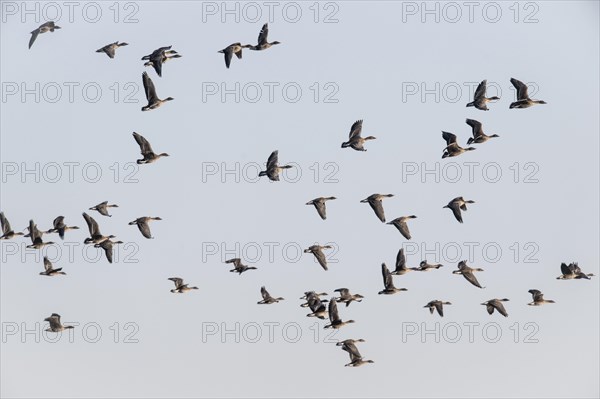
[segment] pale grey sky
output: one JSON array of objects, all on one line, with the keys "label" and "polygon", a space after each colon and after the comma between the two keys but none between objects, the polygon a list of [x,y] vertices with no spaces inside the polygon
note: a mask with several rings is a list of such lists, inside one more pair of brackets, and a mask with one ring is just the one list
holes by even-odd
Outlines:
[{"label": "pale grey sky", "polygon": [[[471,10],[461,2],[274,2],[272,19],[265,3],[226,3],[231,14],[224,13],[222,2],[120,2],[76,3],[71,11],[65,3],[27,3],[2,1],[0,154],[2,165],[0,207],[17,231],[32,219],[45,231],[58,214],[82,230],[68,232],[63,243],[55,234],[43,237],[59,243],[42,251],[25,250],[28,238],[1,242],[0,317],[2,322],[1,393],[3,397],[589,397],[599,396],[599,281],[557,281],[561,262],[577,261],[585,272],[599,275],[599,11],[598,2],[475,2]],[[299,298],[307,290],[332,292],[341,286],[366,296],[362,303],[339,307],[341,318],[357,320],[330,337],[324,321],[308,318]],[[88,232],[81,213],[104,199],[117,204],[111,219],[89,210],[103,231],[125,242],[113,264],[82,243]],[[382,297],[381,262],[393,269],[396,252],[404,245],[409,267],[424,259],[445,264],[440,270],[394,277],[396,285],[409,291]],[[471,134],[464,118],[481,120],[487,133],[501,136],[460,157],[442,160],[442,130],[455,133],[463,145]],[[383,202],[387,219],[413,214],[419,217],[409,222],[413,239],[407,242],[394,227],[382,224],[361,200],[374,192],[396,194]],[[269,22],[269,38],[283,43],[260,53],[247,50],[226,69],[219,50],[236,41],[254,44],[264,22]],[[162,79],[142,64],[141,56],[169,44],[183,56],[164,65]],[[549,102],[526,110],[508,110],[514,98],[510,77],[530,83],[532,97]],[[356,369],[344,368],[349,356],[332,342],[348,338],[365,338],[358,350],[375,363]],[[356,119],[364,119],[363,134],[376,136],[363,153],[339,147]],[[277,183],[255,177],[275,148],[281,162],[296,165]],[[147,70],[160,96],[176,98],[159,109],[142,113],[145,102],[140,73]],[[490,94],[502,97],[486,112],[466,107],[475,84],[487,78]],[[171,154],[153,165],[132,165],[140,156],[132,131],[145,135],[156,151]],[[55,312],[77,327],[54,344],[43,319]],[[478,275],[483,291],[451,273],[461,258],[486,270]],[[309,254],[298,253],[316,242],[332,244],[329,271],[324,272]],[[460,225],[443,205],[458,195],[474,200]],[[29,33],[59,10],[61,30],[40,35],[28,50]],[[162,216],[151,227],[155,240],[144,239],[130,221],[140,216]],[[481,301],[507,297],[508,318],[487,315]],[[222,261],[237,254],[259,269],[237,276]],[[315,197],[333,195],[325,222],[305,203]],[[68,274],[54,278],[39,276],[44,253]],[[185,295],[170,294],[172,275],[200,288]],[[432,299],[451,301],[442,319],[422,307]],[[128,42],[113,59],[93,51],[116,40]],[[540,289],[555,305],[529,307],[531,288]],[[261,285],[286,301],[259,307]]]}]

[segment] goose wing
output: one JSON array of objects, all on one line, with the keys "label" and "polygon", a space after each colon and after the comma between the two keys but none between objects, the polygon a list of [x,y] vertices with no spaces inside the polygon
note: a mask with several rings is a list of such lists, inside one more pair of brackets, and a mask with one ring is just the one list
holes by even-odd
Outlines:
[{"label": "goose wing", "polygon": [[53,265],[52,264],[48,258],[49,257],[44,257],[44,267],[45,271],[49,271],[52,270]]},{"label": "goose wing", "polygon": [[93,218],[86,213],[85,212],[82,214],[88,226],[88,227],[90,234],[91,238],[95,235],[99,235],[101,234],[97,223]]},{"label": "goose wing", "polygon": [[398,253],[396,259],[395,271],[399,271],[406,270],[406,259],[404,254],[404,250],[405,249],[401,248]]},{"label": "goose wing", "polygon": [[40,32],[40,28],[38,28],[31,32],[31,37],[29,43],[29,49],[31,48],[38,36]]},{"label": "goose wing", "polygon": [[2,227],[3,234],[5,234],[11,231],[11,227],[3,212],[0,212],[0,223]]},{"label": "goose wing", "polygon": [[178,277],[172,277],[167,280],[169,280],[174,282],[176,289],[182,287],[183,285],[183,279]]},{"label": "goose wing", "polygon": [[572,272],[570,268],[567,264],[563,263],[561,263],[561,271],[563,275],[567,275],[572,274]]},{"label": "goose wing", "polygon": [[483,135],[482,125],[479,121],[471,119],[466,119],[466,123],[472,128],[472,134],[474,138],[476,138]]},{"label": "goose wing", "polygon": [[363,120],[356,120],[351,127],[349,135],[349,139],[351,140],[356,137],[360,137],[362,129],[362,126]]},{"label": "goose wing", "polygon": [[512,78],[511,77],[510,81],[517,91],[517,100],[529,99],[528,92],[528,87],[522,82],[516,79]]},{"label": "goose wing", "polygon": [[382,273],[384,286],[386,289],[394,287],[393,283],[393,279],[391,274],[385,263],[382,263]]},{"label": "goose wing", "polygon": [[135,132],[133,132],[134,139],[135,139],[140,148],[141,154],[144,155],[152,153],[153,154],[154,153],[150,144],[144,137],[139,134]]},{"label": "goose wing", "polygon": [[499,313],[503,315],[504,317],[508,317],[508,314],[502,302],[500,301],[494,301],[493,305]]},{"label": "goose wing", "polygon": [[378,218],[379,218],[381,222],[385,222],[385,216],[383,207],[381,199],[376,198],[374,199],[369,199],[369,204],[375,213]]},{"label": "goose wing", "polygon": [[324,220],[326,219],[326,206],[325,201],[321,200],[318,200],[313,203],[320,217]]},{"label": "goose wing", "polygon": [[460,207],[457,202],[452,201],[448,206],[452,211],[456,220],[460,222],[461,223],[463,223],[462,215]]},{"label": "goose wing", "polygon": [[479,288],[483,288],[478,281],[474,274],[470,271],[463,271],[462,275],[463,275],[465,279],[471,283],[473,285]]},{"label": "goose wing", "polygon": [[474,96],[474,100],[476,100],[485,97],[486,91],[487,80],[483,80],[478,86],[475,91]]},{"label": "goose wing", "polygon": [[333,299],[329,301],[328,309],[329,313],[329,318],[331,322],[332,323],[333,323],[340,320],[339,317],[336,301]]},{"label": "goose wing", "polygon": [[457,136],[449,132],[442,131],[442,136],[443,138],[446,142],[448,146],[453,145],[451,144],[457,143]]},{"label": "goose wing", "polygon": [[355,361],[353,360],[357,358],[362,358],[362,357],[354,342],[347,340],[347,342],[346,340],[342,346],[343,350],[349,353],[351,361]]},{"label": "goose wing", "polygon": [[138,228],[144,237],[149,239],[152,238],[150,229],[148,221],[144,220],[137,223]]},{"label": "goose wing", "polygon": [[313,251],[313,253],[318,262],[324,270],[328,270],[326,257],[323,252],[320,248],[317,248],[317,249]]},{"label": "goose wing", "polygon": [[262,45],[267,43],[268,37],[268,23],[265,23],[262,28],[259,34],[258,39],[258,46]]},{"label": "goose wing", "polygon": [[152,81],[148,75],[147,72],[143,72],[143,84],[145,92],[146,97],[149,103],[153,103],[159,101],[158,97],[156,93],[155,87]]}]

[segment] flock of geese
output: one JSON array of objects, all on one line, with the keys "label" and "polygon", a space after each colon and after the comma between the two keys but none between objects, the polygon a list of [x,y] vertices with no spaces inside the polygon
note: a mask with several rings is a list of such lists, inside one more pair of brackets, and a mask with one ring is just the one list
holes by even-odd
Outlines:
[{"label": "flock of geese", "polygon": [[[355,321],[341,319],[337,304],[345,302],[345,309],[353,302],[363,302],[364,295],[352,292],[347,288],[338,288],[335,295],[328,299],[320,298],[329,294],[322,292],[308,291],[299,299],[306,300],[300,306],[309,308],[311,312],[307,316],[330,320],[323,328],[338,329]],[[0,212],[2,231],[1,240],[13,239],[19,236],[29,237],[33,243],[26,248],[40,249],[55,242],[43,242],[43,234],[57,233],[63,240],[67,231],[78,230],[78,226],[67,226],[62,215],[54,219],[52,228],[46,231],[40,231],[32,219],[27,228],[28,234],[13,231],[4,213]],[[404,249],[400,248],[396,258],[393,272],[382,262],[383,289],[377,294],[392,295],[408,289],[395,287],[393,276],[402,276],[410,272],[424,272],[440,269],[443,264],[430,264],[425,260],[421,261],[418,267],[407,267]],[[378,219],[383,223],[395,226],[403,237],[410,241],[411,237],[407,222],[418,217],[411,215],[398,217],[387,223],[382,201],[395,195],[374,193],[359,202],[369,204]],[[116,236],[102,234],[96,220],[84,211],[83,217],[88,227],[89,237],[85,238],[84,243],[103,249],[109,263],[113,262],[113,247],[123,242],[113,240]],[[260,32],[257,45],[243,45],[238,41],[217,52],[224,54],[226,68],[230,67],[233,54],[240,60],[244,48],[256,51],[265,50],[281,42],[268,42],[268,24],[264,24]],[[162,76],[162,65],[172,59],[182,57],[171,45],[159,48],[142,58],[146,66],[151,66],[158,76]],[[351,125],[348,140],[341,144],[342,148],[351,148],[357,151],[367,151],[364,147],[365,143],[377,138],[373,136],[362,137],[363,120],[358,120]],[[133,135],[143,157],[137,160],[137,164],[149,164],[170,155],[166,153],[155,153],[150,144],[143,136],[134,131]],[[142,79],[148,104],[141,111],[154,110],[174,98],[159,99],[154,84],[147,72],[143,72]],[[365,339],[347,339],[336,343],[350,355],[350,362],[346,366],[357,367],[374,361],[364,359],[356,346]],[[547,102],[529,99],[527,86],[513,77],[510,81],[517,91],[517,101],[511,103],[509,108],[526,108]],[[459,156],[476,148],[459,146],[456,135],[443,131],[442,136],[446,143],[442,158]],[[269,155],[265,171],[260,171],[259,176],[266,176],[272,181],[279,181],[280,171],[293,167],[289,165],[279,165],[278,154],[277,149]],[[486,79],[475,90],[473,101],[466,105],[483,111],[489,111],[487,104],[501,99],[497,97],[486,98]],[[472,119],[466,119],[466,123],[472,128],[472,137],[468,139],[467,145],[486,143],[489,139],[500,137],[496,134],[487,135],[483,132],[482,123]],[[577,263],[562,264],[559,280],[588,279],[594,275],[583,273]],[[483,289],[475,275],[484,269],[469,267],[465,261],[461,261],[452,273],[461,275],[473,286]],[[457,197],[442,208],[449,208],[458,222],[463,223],[462,213],[475,201]],[[160,217],[143,216],[135,219],[128,225],[136,225],[143,236],[148,239],[152,238],[149,222],[160,221]],[[327,258],[323,251],[332,247],[318,244],[305,249],[304,253],[312,253],[322,268],[328,271]],[[482,303],[490,315],[496,311],[507,318],[509,314],[503,304],[510,300],[494,298]],[[315,206],[319,218],[327,220],[326,202],[338,199],[331,196],[315,198],[305,204]],[[31,32],[30,49],[39,35],[61,29],[50,20]],[[54,313],[45,319],[50,325],[46,331],[57,332],[72,328],[61,323],[59,314]],[[180,294],[199,289],[197,286],[188,286],[181,277],[170,277],[175,286],[170,292]],[[224,263],[234,265],[230,271],[239,275],[258,268],[244,265],[241,258],[232,258]],[[445,306],[452,302],[435,299],[424,305],[432,315],[435,311],[443,318]],[[118,49],[129,44],[117,41],[95,50],[113,59]],[[44,271],[39,275],[48,276],[66,275],[61,268],[55,268],[48,258],[44,256]],[[111,217],[109,210],[119,206],[105,201],[89,208],[105,217]],[[263,285],[260,290],[262,298],[257,304],[278,304],[284,297],[273,297]],[[530,289],[533,300],[528,305],[537,306],[555,302],[544,298],[542,292],[536,289]]]}]

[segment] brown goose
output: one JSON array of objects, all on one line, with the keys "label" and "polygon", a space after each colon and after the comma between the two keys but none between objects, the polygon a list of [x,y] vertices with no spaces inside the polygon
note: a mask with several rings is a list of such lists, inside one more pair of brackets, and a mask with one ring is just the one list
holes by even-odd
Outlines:
[{"label": "brown goose", "polygon": [[9,222],[6,218],[3,212],[0,212],[0,222],[2,229],[3,236],[0,236],[0,240],[6,240],[11,239],[17,236],[22,236],[25,234],[22,232],[15,232],[13,231]]},{"label": "brown goose", "polygon": [[282,170],[292,168],[292,166],[290,165],[278,166],[278,150],[274,150],[270,155],[267,162],[266,171],[259,171],[259,177],[266,176],[272,181],[279,181],[279,174]]},{"label": "brown goose", "polygon": [[75,327],[73,326],[63,326],[61,323],[61,317],[58,313],[54,313],[48,317],[43,320],[49,322],[49,328],[44,331],[51,332],[61,332],[67,329],[72,329]]},{"label": "brown goose", "polygon": [[66,273],[62,271],[62,268],[60,268],[54,269],[52,264],[50,260],[49,260],[47,256],[45,256],[43,260],[44,262],[44,271],[39,273],[40,275],[49,276],[66,275]]},{"label": "brown goose", "polygon": [[414,267],[408,268],[406,265],[406,258],[404,254],[404,250],[405,249],[401,248],[398,253],[396,259],[395,270],[390,274],[395,275],[403,275],[411,271],[418,271],[419,269]]},{"label": "brown goose", "polygon": [[533,301],[533,302],[527,304],[530,306],[540,306],[549,303],[555,303],[555,301],[553,300],[548,300],[544,299],[542,292],[536,289],[531,289],[528,291],[531,295],[532,293]]},{"label": "brown goose", "polygon": [[468,139],[467,144],[468,145],[475,143],[479,144],[487,141],[491,138],[495,138],[499,137],[497,134],[487,135],[483,132],[482,124],[478,121],[466,118],[466,122],[472,129],[472,133],[473,137]]},{"label": "brown goose", "polygon": [[306,203],[306,205],[314,205],[320,217],[324,220],[326,220],[326,206],[325,202],[330,200],[334,200],[338,198],[331,196],[333,197],[319,197],[312,200]]},{"label": "brown goose", "polygon": [[85,244],[101,244],[102,242],[116,237],[113,235],[103,236],[99,229],[97,222],[90,216],[85,212],[82,214],[88,226],[89,234],[90,232],[90,237],[86,238],[84,241]]},{"label": "brown goose", "polygon": [[66,231],[79,229],[79,227],[77,226],[66,226],[64,222],[64,216],[59,216],[53,220],[53,228],[47,231],[46,233],[58,233],[60,238],[64,240],[64,236]]},{"label": "brown goose", "polygon": [[28,229],[30,230],[28,235],[31,239],[32,243],[31,245],[26,246],[26,248],[40,249],[45,246],[55,244],[54,242],[43,242],[42,235],[44,234],[37,227],[37,225],[32,221],[34,220],[30,220]]},{"label": "brown goose", "polygon": [[311,309],[311,313],[307,314],[307,317],[316,317],[320,319],[325,319],[326,316],[327,318],[328,312],[326,307],[323,303],[328,301],[319,299],[319,294],[313,292],[308,294],[306,298],[307,300],[306,306],[307,306]]},{"label": "brown goose", "polygon": [[489,110],[486,104],[491,101],[500,100],[500,98],[496,96],[491,97],[486,99],[486,92],[487,80],[483,80],[478,86],[474,94],[474,100],[466,105],[468,107],[472,106],[480,110]]},{"label": "brown goose", "polygon": [[406,222],[410,219],[418,218],[414,215],[409,215],[411,216],[405,216],[399,217],[385,224],[387,224],[394,225],[398,230],[407,240],[411,240],[411,235]]},{"label": "brown goose", "polygon": [[100,53],[104,52],[108,57],[112,59],[115,57],[115,53],[118,48],[123,46],[127,46],[129,44],[124,42],[120,43],[117,41],[115,42],[107,45],[95,51],[98,53]]},{"label": "brown goose", "polygon": [[339,315],[335,298],[331,298],[328,305],[330,324],[324,326],[325,329],[329,328],[338,329],[348,324],[356,322],[353,320],[342,321]]},{"label": "brown goose", "polygon": [[445,302],[438,300],[433,300],[428,303],[423,307],[425,308],[429,308],[431,314],[433,314],[436,309],[438,313],[442,318],[444,316],[443,311],[443,305],[451,305],[451,303],[449,302]]},{"label": "brown goose", "polygon": [[141,153],[143,158],[136,161],[137,164],[149,164],[154,162],[162,157],[167,157],[170,155],[166,153],[155,154],[150,144],[144,137],[137,133],[133,131],[133,136],[140,148]]},{"label": "brown goose", "polygon": [[[252,50],[261,51],[269,48],[274,45],[281,44],[279,41],[268,42],[268,23],[265,23],[262,28],[259,34],[258,39],[258,44],[255,46],[243,46]],[[241,54],[240,56],[239,58],[241,58]]]},{"label": "brown goose", "polygon": [[422,260],[424,261],[421,261],[418,269],[416,270],[423,271],[428,271],[432,269],[438,269],[441,267],[443,267],[443,264],[428,264],[427,260]]},{"label": "brown goose", "polygon": [[358,294],[351,294],[349,289],[347,288],[339,288],[335,290],[334,291],[334,292],[338,292],[340,295],[340,297],[335,299],[338,303],[343,301],[346,305],[346,307],[348,307],[352,301],[361,302],[364,297],[362,295]]},{"label": "brown goose", "polygon": [[357,151],[368,151],[364,147],[364,143],[367,141],[377,139],[373,136],[364,137],[366,138],[361,137],[362,128],[363,120],[357,120],[351,127],[349,135],[349,140],[342,143],[341,148],[345,148],[350,147]]},{"label": "brown goose", "polygon": [[148,104],[140,109],[143,111],[147,111],[155,109],[161,106],[167,102],[175,99],[172,97],[168,97],[164,99],[160,99],[157,95],[155,87],[153,82],[150,78],[146,72],[143,72],[142,77],[145,94]]},{"label": "brown goose", "polygon": [[517,91],[517,101],[511,103],[508,109],[518,108],[516,109],[528,108],[534,105],[539,104],[548,104],[542,100],[533,100],[529,98],[527,85],[517,79],[511,78],[510,81],[513,85]]},{"label": "brown goose", "polygon": [[328,270],[327,264],[327,260],[322,250],[325,249],[330,249],[333,247],[328,245],[323,246],[317,245],[313,245],[308,248],[304,249],[304,253],[312,253],[315,257],[318,262],[324,270]]},{"label": "brown goose", "polygon": [[152,237],[149,225],[150,220],[151,221],[158,221],[163,220],[159,217],[152,217],[147,216],[143,217],[140,217],[133,221],[128,223],[130,225],[137,225],[137,226],[139,230],[145,238],[149,239],[153,239],[155,237]]},{"label": "brown goose", "polygon": [[29,43],[29,49],[31,48],[39,34],[42,34],[48,32],[53,32],[57,29],[61,29],[61,27],[56,25],[53,21],[49,21],[39,26],[38,28],[31,32],[31,37]]},{"label": "brown goose", "polygon": [[589,274],[583,273],[578,265],[579,264],[575,262],[568,265],[564,263],[561,264],[561,269],[562,275],[556,278],[560,280],[581,279],[589,279],[595,274]]},{"label": "brown goose", "polygon": [[384,210],[382,204],[382,198],[389,198],[395,196],[392,194],[379,194],[375,193],[364,199],[359,202],[364,203],[368,203],[371,207],[380,221],[385,223],[385,217]]},{"label": "brown goose", "polygon": [[108,213],[108,208],[115,208],[119,206],[115,204],[108,205],[108,201],[105,201],[93,207],[89,208],[89,210],[94,210],[98,211],[101,215],[111,217],[113,216]]},{"label": "brown goose", "polygon": [[508,314],[502,303],[503,302],[509,301],[509,299],[506,298],[502,299],[492,299],[485,302],[480,305],[485,305],[487,311],[490,315],[494,313],[494,310],[496,310],[502,315],[505,317],[508,317]]},{"label": "brown goose", "polygon": [[407,288],[395,288],[392,275],[384,262],[381,266],[382,268],[382,272],[384,284],[384,290],[378,292],[379,295],[383,294],[388,295],[394,294],[401,291],[407,291]]},{"label": "brown goose", "polygon": [[189,288],[188,284],[183,284],[183,279],[182,279],[178,277],[170,277],[172,278],[168,278],[168,280],[173,281],[175,285],[175,289],[171,289],[170,292],[173,293],[185,293],[192,290],[196,290],[199,288],[195,286]]},{"label": "brown goose", "polygon": [[111,241],[110,239],[106,239],[100,243],[93,246],[96,248],[102,248],[109,263],[113,264],[113,249],[115,245],[122,244],[125,242],[121,241]]},{"label": "brown goose", "polygon": [[470,147],[464,148],[459,146],[457,142],[457,136],[449,132],[442,131],[442,136],[445,141],[447,145],[443,151],[442,159],[449,157],[454,157],[463,154],[464,152],[476,150],[474,147]]},{"label": "brown goose", "polygon": [[473,285],[479,288],[483,288],[478,281],[473,273],[477,271],[477,272],[484,271],[483,269],[479,268],[472,268],[467,265],[466,260],[464,260],[459,262],[458,266],[458,270],[451,272],[454,274],[461,274],[468,281]]},{"label": "brown goose", "polygon": [[281,297],[276,298],[272,297],[263,285],[261,288],[261,296],[264,299],[256,303],[259,304],[270,304],[277,303],[285,299]]},{"label": "brown goose", "polygon": [[241,259],[239,258],[231,258],[233,259],[226,260],[225,263],[233,263],[235,269],[231,269],[230,272],[235,272],[239,275],[249,270],[256,270],[257,268],[252,266],[248,266],[243,264]]},{"label": "brown goose", "polygon": [[226,67],[229,69],[231,60],[234,53],[238,59],[242,59],[242,52],[243,48],[251,48],[251,45],[243,45],[239,42],[230,45],[223,49],[218,51],[218,53],[223,53],[224,55]]},{"label": "brown goose", "polygon": [[368,363],[375,363],[371,360],[364,360],[361,355],[356,346],[356,343],[361,342],[365,342],[365,339],[347,339],[336,343],[337,346],[341,346],[343,350],[349,353],[351,362],[345,365],[347,367],[358,367]]},{"label": "brown goose", "polygon": [[476,202],[471,200],[466,200],[462,197],[457,197],[453,199],[446,205],[442,208],[447,208],[451,209],[455,217],[458,222],[463,223],[461,211],[467,211],[467,204],[472,204]]}]

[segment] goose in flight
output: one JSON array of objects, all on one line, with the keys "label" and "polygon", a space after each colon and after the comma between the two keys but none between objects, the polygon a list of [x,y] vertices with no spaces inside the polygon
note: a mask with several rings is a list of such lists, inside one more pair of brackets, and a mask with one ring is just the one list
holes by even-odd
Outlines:
[{"label": "goose in flight", "polygon": [[259,171],[259,177],[266,176],[272,181],[279,181],[279,174],[282,170],[292,168],[292,166],[290,165],[278,166],[278,150],[274,150],[270,155],[267,162],[266,171]]},{"label": "goose in flight", "polygon": [[[262,28],[259,34],[258,39],[258,44],[255,46],[248,46],[246,47],[252,50],[259,51],[267,49],[274,45],[281,44],[279,41],[268,42],[268,23],[265,23]],[[241,58],[241,54],[240,57],[238,58]]]},{"label": "goose in flight", "polygon": [[417,270],[422,271],[428,271],[432,269],[438,269],[441,267],[443,267],[443,264],[428,264],[427,260],[424,260],[420,262],[419,268],[417,268]]},{"label": "goose in flight", "polygon": [[595,274],[589,274],[583,273],[578,265],[579,264],[575,262],[569,264],[561,263],[561,270],[562,274],[556,278],[560,280],[581,279],[589,279]]},{"label": "goose in flight", "polygon": [[119,43],[118,41],[115,42],[107,45],[95,51],[98,53],[100,53],[104,52],[109,58],[113,59],[115,56],[116,51],[119,47],[126,46],[129,44],[124,42]]},{"label": "goose in flight", "polygon": [[327,309],[324,303],[328,301],[319,299],[319,294],[315,293],[316,292],[312,292],[307,295],[306,300],[307,298],[307,303],[302,305],[308,306],[312,312],[308,314],[307,313],[307,317],[316,317],[320,319],[324,319],[327,317],[328,313]]},{"label": "goose in flight", "polygon": [[43,242],[42,235],[44,234],[37,227],[33,220],[30,220],[28,230],[29,228],[29,232],[28,236],[31,238],[32,244],[25,247],[28,248],[40,249],[45,246],[55,244],[55,243],[50,241],[48,242]]},{"label": "goose in flight", "polygon": [[108,208],[115,208],[119,206],[115,204],[108,204],[108,200],[103,202],[93,207],[89,208],[89,210],[94,210],[98,211],[101,215],[111,217],[113,216],[108,213]]},{"label": "goose in flight", "polygon": [[304,249],[304,253],[312,253],[318,262],[324,270],[328,270],[327,264],[327,260],[322,250],[325,249],[330,249],[333,247],[328,245],[323,246],[317,245],[313,245],[308,248]]},{"label": "goose in flight", "polygon": [[110,239],[106,239],[100,243],[93,246],[96,248],[102,248],[109,263],[113,264],[113,249],[115,245],[122,244],[125,242],[121,241],[111,241]]},{"label": "goose in flight", "polygon": [[188,284],[184,284],[182,279],[178,277],[170,277],[172,278],[168,278],[168,280],[173,281],[175,285],[175,289],[171,289],[170,292],[173,293],[185,293],[192,290],[196,290],[199,288],[195,286],[189,288]]},{"label": "goose in flight", "polygon": [[485,302],[481,304],[486,306],[487,311],[490,315],[494,313],[494,310],[496,310],[502,315],[505,317],[508,317],[508,314],[503,304],[501,303],[504,302],[509,301],[509,299],[505,298],[503,299],[492,299]]},{"label": "goose in flight", "polygon": [[468,139],[467,145],[474,143],[478,144],[483,143],[487,141],[491,138],[496,138],[500,136],[496,134],[487,135],[483,132],[482,123],[476,120],[466,118],[466,122],[472,129],[472,133],[473,137]]},{"label": "goose in flight", "polygon": [[157,95],[155,87],[152,81],[146,72],[143,72],[142,76],[143,84],[148,105],[142,107],[141,110],[146,111],[152,110],[161,106],[167,102],[175,99],[172,97],[168,97],[164,99],[159,99]]},{"label": "goose in flight", "polygon": [[140,217],[133,221],[128,223],[130,225],[137,225],[137,226],[139,230],[145,238],[149,239],[153,239],[155,237],[152,237],[149,225],[150,220],[151,221],[158,221],[163,220],[159,217],[152,217],[147,216],[143,217]]},{"label": "goose in flight", "polygon": [[239,258],[231,258],[233,259],[226,260],[225,263],[233,263],[235,269],[231,269],[230,272],[235,272],[239,274],[240,275],[244,272],[248,271],[249,270],[256,270],[257,268],[252,266],[248,266],[243,264],[241,259]]},{"label": "goose in flight", "polygon": [[85,212],[82,214],[88,226],[89,234],[90,232],[90,237],[86,238],[84,241],[85,244],[101,244],[102,242],[116,237],[113,235],[103,236],[99,229],[98,223],[90,216]]},{"label": "goose in flight", "polygon": [[52,315],[44,319],[44,321],[48,321],[49,323],[49,327],[44,331],[49,332],[61,332],[67,329],[72,329],[75,327],[73,326],[63,326],[60,321],[61,317],[58,313],[53,313]]},{"label": "goose in flight", "polygon": [[382,202],[383,198],[389,198],[395,196],[392,194],[379,194],[375,193],[366,198],[360,201],[362,203],[369,203],[369,204],[381,222],[385,223],[385,216],[383,207]]},{"label": "goose in flight", "polygon": [[225,65],[229,69],[233,54],[235,54],[238,59],[242,59],[242,52],[243,48],[251,48],[251,45],[242,45],[238,42],[230,45],[223,49],[218,51],[218,53],[224,53]]},{"label": "goose in flight", "polygon": [[259,304],[270,304],[277,303],[285,299],[281,297],[276,298],[272,297],[263,285],[261,288],[261,296],[264,299],[256,303]]},{"label": "goose in flight", "polygon": [[58,233],[60,238],[64,240],[64,236],[66,231],[79,229],[79,227],[77,226],[69,226],[65,225],[64,220],[64,216],[59,216],[53,220],[53,228],[45,232],[48,233]]},{"label": "goose in flight", "polygon": [[385,263],[382,263],[382,271],[384,286],[384,290],[378,292],[378,294],[382,294],[389,295],[394,294],[401,291],[407,291],[407,288],[397,288],[394,286],[392,274],[390,272]]},{"label": "goose in flight", "polygon": [[385,224],[393,225],[397,228],[402,235],[408,240],[412,239],[411,238],[411,235],[406,222],[410,219],[418,218],[414,215],[409,215],[411,216],[405,216],[399,217]]},{"label": "goose in flight", "polygon": [[346,307],[348,307],[352,301],[361,302],[364,297],[362,295],[358,294],[351,294],[349,289],[347,288],[339,288],[335,290],[334,291],[334,292],[338,292],[340,296],[341,297],[335,298],[338,303],[343,301],[346,305]]},{"label": "goose in flight", "polygon": [[328,309],[330,324],[324,326],[325,329],[329,328],[338,329],[348,324],[356,322],[352,320],[343,321],[339,316],[338,310],[335,298],[331,298],[328,305]]},{"label": "goose in flight", "polygon": [[334,200],[338,198],[331,196],[333,197],[319,197],[312,200],[306,203],[306,205],[314,205],[320,217],[324,220],[326,220],[326,206],[325,202],[330,200]]},{"label": "goose in flight", "polygon": [[429,308],[430,313],[433,314],[436,310],[438,313],[442,318],[444,316],[443,311],[443,305],[451,305],[451,303],[438,300],[433,300],[428,303],[423,307],[425,308]]},{"label": "goose in flight", "polygon": [[356,346],[356,343],[361,342],[365,342],[365,339],[348,339],[336,343],[337,346],[341,346],[341,349],[347,352],[350,356],[350,362],[344,366],[349,367],[358,367],[368,363],[375,363],[371,360],[367,360],[363,359],[361,355]]},{"label": "goose in flight", "polygon": [[137,164],[149,164],[154,162],[162,157],[167,157],[170,155],[166,153],[155,154],[150,144],[144,137],[137,133],[133,131],[133,136],[140,148],[141,153],[143,158],[136,161]]},{"label": "goose in flight", "polygon": [[62,268],[60,268],[54,269],[52,264],[50,260],[49,260],[47,256],[45,256],[43,260],[44,264],[44,271],[39,273],[40,275],[49,276],[66,275],[66,273],[62,271]]},{"label": "goose in flight", "polygon": [[447,145],[443,151],[442,159],[449,157],[454,157],[463,154],[464,152],[476,150],[474,147],[470,147],[464,148],[460,146],[457,142],[457,136],[449,132],[442,131],[442,136],[445,141]]},{"label": "goose in flight", "polygon": [[11,239],[17,236],[22,236],[25,234],[22,232],[15,232],[13,231],[9,222],[5,216],[3,212],[0,212],[0,222],[2,229],[2,236],[0,236],[0,240],[6,240]]},{"label": "goose in flight", "polygon": [[446,205],[442,208],[447,208],[451,209],[455,217],[458,222],[463,223],[461,211],[467,211],[467,203],[470,204],[476,203],[471,200],[466,200],[462,197],[457,197],[453,199]]},{"label": "goose in flight", "polygon": [[396,258],[395,270],[390,274],[395,275],[403,275],[411,271],[418,271],[419,269],[414,267],[408,268],[406,265],[406,258],[404,252],[404,248],[400,248]]},{"label": "goose in flight", "polygon": [[483,80],[478,86],[474,94],[474,98],[472,102],[469,103],[465,106],[470,107],[472,106],[480,110],[485,110],[485,111],[489,110],[486,104],[491,101],[500,100],[500,98],[496,96],[490,98],[486,98],[486,92],[487,80]]},{"label": "goose in flight", "polygon": [[31,37],[29,43],[29,49],[31,48],[40,33],[41,34],[48,32],[54,32],[55,29],[61,29],[61,27],[56,25],[53,21],[49,21],[39,26],[38,28],[31,32]]},{"label": "goose in flight", "polygon": [[350,147],[357,151],[368,151],[364,147],[364,143],[367,141],[377,139],[373,136],[364,137],[366,138],[361,137],[362,128],[363,120],[357,120],[351,127],[349,135],[349,140],[342,143],[341,148],[345,148]]},{"label": "goose in flight", "polygon": [[467,265],[466,260],[464,260],[459,262],[458,266],[458,270],[451,272],[454,274],[461,274],[468,281],[473,285],[479,288],[483,288],[475,277],[474,272],[480,272],[485,270],[478,268],[472,268]]},{"label": "goose in flight", "polygon": [[544,100],[533,100],[529,98],[527,85],[517,79],[511,78],[510,81],[517,91],[517,101],[511,103],[508,109],[518,108],[516,109],[527,108],[537,104],[547,104]]},{"label": "goose in flight", "polygon": [[549,303],[555,303],[555,301],[553,300],[548,300],[544,299],[542,292],[536,289],[531,289],[528,291],[531,295],[532,293],[533,301],[533,302],[527,304],[530,306],[540,306]]}]

